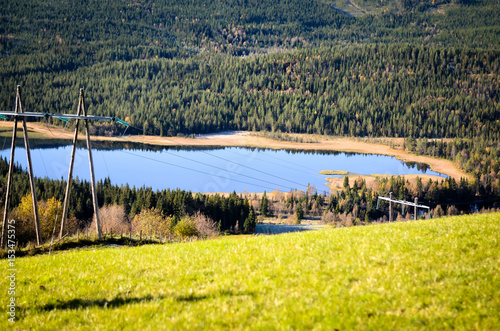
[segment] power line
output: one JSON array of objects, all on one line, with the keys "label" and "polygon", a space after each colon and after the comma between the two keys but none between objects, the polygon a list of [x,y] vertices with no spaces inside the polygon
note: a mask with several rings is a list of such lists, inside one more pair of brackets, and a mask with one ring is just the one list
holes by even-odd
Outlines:
[{"label": "power line", "polygon": [[[294,189],[292,187],[263,179],[239,173],[213,165],[200,161],[166,151],[168,154],[207,166],[240,176],[261,182],[284,188],[292,190]],[[307,187],[307,186],[297,182],[248,166],[213,154],[205,151],[199,151],[205,154],[237,165],[266,175],[271,177],[298,185],[301,187]],[[137,155],[129,152],[122,151],[122,152],[147,159],[181,168],[192,171],[195,171],[200,173],[223,178],[223,176],[212,174],[192,168],[181,166],[152,158]],[[242,183],[256,186],[272,190],[273,188],[257,184],[235,179],[231,179],[231,180]],[[165,138],[165,140],[181,145],[186,145],[188,144],[181,143]],[[146,130],[131,126],[134,128],[143,132]],[[105,160],[104,161],[109,175],[109,169]],[[54,136],[56,135],[48,128],[49,132]],[[127,140],[126,141],[133,143],[133,141]]]},{"label": "power line", "polygon": [[[316,170],[303,165],[291,162],[289,162],[302,168],[305,169],[316,172]],[[284,161],[283,160],[279,158],[272,155],[264,154],[261,155],[263,156],[276,159],[280,161]],[[285,167],[293,170],[302,171],[296,168],[293,168],[287,165],[278,165],[279,166]],[[219,137],[217,139],[225,141],[231,144],[231,142],[230,140]],[[273,163],[268,161],[264,161],[276,165],[278,164]],[[271,150],[276,151],[278,150],[273,149],[269,149]],[[263,148],[266,149],[267,151],[267,148]],[[284,149],[279,149],[282,150]]]},{"label": "power line", "polygon": [[39,152],[42,163],[45,170],[46,176],[49,177],[48,170],[47,172],[46,164],[45,164],[43,156],[39,148],[38,151]]},{"label": "power line", "polygon": [[[140,155],[125,151],[121,150],[123,151],[120,152],[132,155],[138,157],[146,159],[160,163],[185,169],[188,170],[198,172],[206,175],[213,176],[226,179],[225,178],[225,177],[219,175],[213,174],[203,171],[171,163],[153,158],[148,157],[146,156]],[[272,188],[263,186],[258,184],[251,183],[235,179],[231,179],[231,180],[242,183],[255,186],[271,190],[273,190]]]},{"label": "power line", "polygon": [[[293,167],[288,166],[290,165],[284,164],[280,164],[273,162],[260,159],[264,162],[268,162],[266,163],[272,164],[276,166],[287,168],[296,171],[303,171],[303,170]],[[277,157],[271,156],[273,155],[263,154],[259,154],[262,156],[267,157],[274,158],[283,162],[283,160]],[[297,165],[303,167],[303,168],[309,170],[314,171],[316,170],[291,162],[289,162]],[[230,152],[234,154],[238,154],[239,153],[229,150]],[[273,150],[271,151],[275,151],[277,150]],[[225,140],[228,141],[229,143],[229,140]]]},{"label": "power line", "polygon": [[[277,186],[280,186],[289,189],[294,189],[292,188],[284,185],[269,181],[240,173],[226,169],[210,164],[173,153],[166,151],[164,152],[167,153],[167,154],[193,162],[200,164],[230,173],[240,176],[266,183]],[[231,162],[235,163],[235,162],[227,160],[223,158],[220,159],[222,159]],[[154,159],[159,162],[165,162],[160,160]],[[140,156],[129,152],[128,153],[128,154],[132,154],[138,156]],[[175,165],[170,163],[169,163],[164,163],[171,165]],[[183,167],[186,169],[190,169],[192,168]],[[153,159],[153,158],[147,158],[149,159]],[[223,176],[219,176],[217,177],[221,177]],[[252,184],[250,185],[254,185],[256,184]],[[210,156],[210,153],[206,153],[209,154]]]},{"label": "power line", "polygon": [[[250,178],[250,179],[293,190],[292,187],[280,184],[266,180],[243,174],[238,173],[227,169],[225,169],[209,164],[186,157],[185,157],[168,152],[166,152],[172,155],[197,163],[201,164],[231,173],[235,174],[239,176]],[[275,175],[252,167],[227,159],[204,151],[199,151],[205,154],[237,165],[266,175],[284,181],[306,188],[307,186],[292,180]],[[67,118],[81,118],[77,115],[61,114],[45,114],[42,116],[63,116]],[[108,119],[114,120],[114,116],[113,118],[97,116],[88,115],[84,118],[97,119]],[[41,117],[36,113],[25,113],[25,116],[36,116]],[[165,137],[165,140],[182,145],[187,145],[182,143],[176,142]],[[141,131],[146,132],[142,129],[137,127],[131,126],[134,128]],[[55,136],[49,128],[48,129],[53,136]],[[0,112],[6,114],[11,112]],[[187,168],[186,169],[193,170],[195,169]],[[263,187],[265,186],[258,185],[257,186]],[[109,175],[109,168],[108,173]]]},{"label": "power line", "polygon": [[217,155],[209,154],[214,157],[225,161],[234,163],[235,164],[252,170],[263,174],[275,177],[279,179],[283,180],[296,184],[300,186],[304,186],[303,184],[278,176],[270,174],[266,172],[253,168],[237,162],[226,159]]},{"label": "power line", "polygon": [[[216,155],[203,151],[199,151],[201,152],[212,157],[218,158],[223,160],[252,170],[258,172],[265,174],[272,177],[292,183],[298,185],[303,188],[307,188],[307,185],[293,181],[289,179],[274,175],[258,169],[253,168],[231,160],[226,159]],[[182,145],[189,146],[189,145],[179,142],[174,141],[170,139],[163,137],[163,139],[171,142],[178,145]],[[130,125],[130,127],[143,132],[147,132],[146,130]],[[287,186],[282,185],[278,185],[280,186],[285,187]],[[288,187],[286,187],[292,189],[294,188]],[[258,179],[256,180],[260,180],[262,179]]]},{"label": "power line", "polygon": [[[240,174],[236,172],[226,169],[209,164],[186,157],[179,155],[166,151],[168,154],[194,162],[208,166],[231,173],[241,176],[260,181],[270,184],[287,188],[287,189],[291,189],[293,188],[289,187],[279,184],[265,180],[250,176],[244,174]],[[221,157],[216,156],[206,152],[205,153],[221,159],[230,162],[243,166],[245,166],[240,164],[233,161],[228,160]],[[259,171],[258,170],[250,168],[251,169],[255,171]],[[281,178],[277,176],[276,176],[274,177]]]}]

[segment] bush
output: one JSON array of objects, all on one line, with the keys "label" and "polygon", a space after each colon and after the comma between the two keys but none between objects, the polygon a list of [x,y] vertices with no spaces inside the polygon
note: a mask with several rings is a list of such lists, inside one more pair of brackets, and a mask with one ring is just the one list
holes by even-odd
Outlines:
[{"label": "bush", "polygon": [[338,221],[338,217],[331,211],[329,211],[325,213],[322,218],[323,223],[328,224],[334,223],[334,222]]},{"label": "bush", "polygon": [[[132,226],[126,215],[125,210],[123,206],[115,205],[107,205],[99,209],[99,213],[101,224],[101,228],[104,233],[109,233],[111,232],[115,234],[124,233],[128,233],[132,230]],[[95,218],[90,226],[91,229],[95,229]]]},{"label": "bush", "polygon": [[196,227],[196,222],[191,218],[184,218],[174,226],[174,233],[179,236],[183,239],[190,237],[194,237],[199,235],[198,231]]},{"label": "bush", "polygon": [[437,205],[435,209],[431,212],[433,218],[439,218],[443,216],[444,216],[444,212],[441,206],[442,205]]},{"label": "bush", "polygon": [[295,218],[298,224],[300,224],[300,222],[304,217],[304,213],[303,208],[301,203],[299,203],[296,205],[295,212]]},{"label": "bush", "polygon": [[448,207],[447,211],[447,215],[450,216],[459,215],[460,213],[458,209],[453,205],[452,205]]},{"label": "bush", "polygon": [[161,211],[155,208],[150,209],[143,209],[140,213],[136,215],[132,221],[132,231],[137,234],[142,231],[145,235],[148,234],[157,234],[161,233],[163,237],[164,235],[172,233],[174,222],[172,217],[165,217]]},{"label": "bush", "polygon": [[195,224],[196,229],[200,237],[205,238],[214,237],[219,235],[218,227],[216,223],[205,215],[200,212],[197,212],[193,217]]},{"label": "bush", "polygon": [[[31,194],[28,194],[21,199],[21,203],[12,211],[10,219],[11,218],[16,220],[16,237],[20,244],[24,244],[30,241],[36,241],[36,237],[32,198]],[[56,234],[59,234],[60,224],[60,220],[62,212],[61,202],[53,198],[51,198],[46,201],[38,201],[38,207],[42,241],[46,241],[51,238],[55,228]],[[76,223],[68,221],[66,225],[66,233],[72,234],[77,230]]]}]

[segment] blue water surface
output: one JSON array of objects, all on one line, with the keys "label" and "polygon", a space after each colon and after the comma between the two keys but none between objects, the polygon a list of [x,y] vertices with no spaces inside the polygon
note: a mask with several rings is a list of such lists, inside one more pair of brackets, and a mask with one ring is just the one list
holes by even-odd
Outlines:
[{"label": "blue water surface", "polygon": [[[447,177],[432,171],[424,164],[408,164],[393,157],[378,155],[311,152],[296,152],[231,147],[211,150],[164,149],[155,151],[144,148],[111,150],[94,148],[92,152],[95,168],[96,179],[101,180],[109,176],[113,184],[141,187],[146,186],[156,189],[174,189],[178,188],[195,192],[257,192],[278,190],[287,191],[294,189],[304,190],[309,184],[314,186],[319,193],[328,192],[325,178],[330,177],[318,173],[323,170],[344,170],[358,175],[381,174],[401,175],[412,174],[427,174]],[[41,148],[36,147],[31,149],[31,153],[35,176],[56,179],[67,179],[72,146]],[[73,177],[90,180],[88,151],[84,148],[77,148]],[[17,147],[15,158],[23,167],[27,166],[25,148]],[[10,158],[10,149],[0,150],[1,157]]]}]

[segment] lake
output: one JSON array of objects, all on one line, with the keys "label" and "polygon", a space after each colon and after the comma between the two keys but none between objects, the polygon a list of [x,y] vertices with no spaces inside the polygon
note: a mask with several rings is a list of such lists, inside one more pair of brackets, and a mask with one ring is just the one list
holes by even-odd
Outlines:
[{"label": "lake", "polygon": [[[305,190],[308,184],[315,186],[319,193],[328,192],[325,178],[332,177],[319,174],[321,170],[344,170],[359,175],[382,174],[402,175],[411,174],[422,174],[435,175],[443,177],[447,176],[431,171],[427,165],[414,163],[409,164],[388,156],[345,153],[298,151],[241,148],[233,147],[204,149],[168,148],[138,144],[111,145],[93,141],[93,155],[96,179],[100,180],[109,177],[113,184],[127,184],[138,187],[147,186],[157,189],[174,189],[178,188],[195,192],[259,192],[276,190],[287,191],[294,189]],[[32,144],[31,154],[35,176],[56,179],[67,179],[71,149],[71,145]],[[89,170],[88,151],[82,146],[77,149],[73,176],[82,179],[90,180]],[[16,147],[16,162],[27,168],[26,153],[24,147]],[[10,148],[0,150],[1,157],[10,158]]]}]

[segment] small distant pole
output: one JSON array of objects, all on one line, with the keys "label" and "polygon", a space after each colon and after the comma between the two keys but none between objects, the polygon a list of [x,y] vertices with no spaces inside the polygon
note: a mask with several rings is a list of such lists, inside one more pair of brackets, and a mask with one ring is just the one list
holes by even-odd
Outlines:
[{"label": "small distant pole", "polygon": [[417,220],[417,209],[418,201],[418,197],[415,197],[414,200],[415,205],[414,208],[414,220]]},{"label": "small distant pole", "polygon": [[389,203],[389,222],[392,222],[393,218],[393,201],[392,203],[393,196],[393,192],[390,192],[389,195],[390,200]]}]

